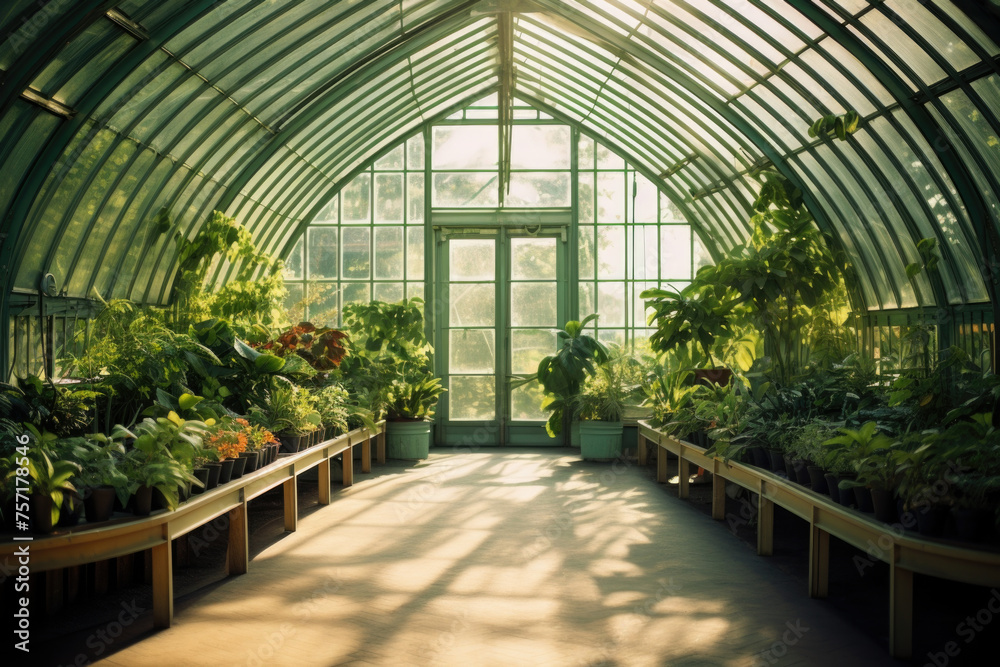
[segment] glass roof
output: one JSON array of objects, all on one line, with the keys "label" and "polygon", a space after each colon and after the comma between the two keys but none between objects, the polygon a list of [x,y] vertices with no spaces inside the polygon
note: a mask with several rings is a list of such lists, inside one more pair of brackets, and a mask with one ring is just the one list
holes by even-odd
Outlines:
[{"label": "glass roof", "polygon": [[[748,171],[768,161],[801,186],[815,218],[855,262],[853,293],[858,308],[883,309],[992,301],[1000,222],[1000,19],[969,0],[610,0],[352,1],[304,0],[123,0],[113,7],[96,0],[10,0],[0,12],[0,166],[0,261],[5,285],[32,291],[49,271],[69,296],[125,297],[157,303],[169,301],[176,260],[172,233],[162,234],[156,220],[164,208],[179,232],[192,236],[215,208],[241,219],[265,250],[286,255],[311,218],[363,165],[426,124],[501,89],[501,71],[513,67],[513,96],[605,142],[648,175],[696,230],[707,252],[716,257],[746,239],[755,184]],[[851,110],[862,115],[860,129],[845,142],[810,138],[806,129],[818,116]],[[939,275],[907,279],[905,266],[917,260],[917,240],[934,236],[943,255]],[[503,21],[513,23],[513,48],[501,49]]]}]

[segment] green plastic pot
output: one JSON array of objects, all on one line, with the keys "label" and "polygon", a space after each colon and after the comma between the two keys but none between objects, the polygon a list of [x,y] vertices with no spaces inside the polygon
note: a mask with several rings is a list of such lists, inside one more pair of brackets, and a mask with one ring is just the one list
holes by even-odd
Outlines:
[{"label": "green plastic pot", "polygon": [[386,440],[388,458],[412,460],[428,458],[431,439],[431,422],[422,420],[408,420],[404,421],[387,421]]},{"label": "green plastic pot", "polygon": [[622,448],[623,422],[583,421],[580,424],[580,439],[581,457],[586,460],[597,459],[614,459],[620,456]]}]

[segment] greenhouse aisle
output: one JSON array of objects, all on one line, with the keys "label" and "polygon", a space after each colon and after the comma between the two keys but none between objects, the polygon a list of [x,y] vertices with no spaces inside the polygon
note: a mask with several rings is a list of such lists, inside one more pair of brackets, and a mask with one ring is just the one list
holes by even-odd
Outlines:
[{"label": "greenhouse aisle", "polygon": [[210,591],[178,600],[175,626],[109,655],[101,665],[197,664],[202,665],[734,665],[891,665],[885,647],[851,627],[822,601],[811,600],[782,573],[751,552],[728,531],[675,498],[637,465],[585,463],[569,449],[541,450],[505,449],[464,454],[439,449],[428,461],[410,466],[394,461],[377,476],[339,493],[331,506],[301,518],[298,531],[268,548],[252,562],[249,575],[230,578]]}]

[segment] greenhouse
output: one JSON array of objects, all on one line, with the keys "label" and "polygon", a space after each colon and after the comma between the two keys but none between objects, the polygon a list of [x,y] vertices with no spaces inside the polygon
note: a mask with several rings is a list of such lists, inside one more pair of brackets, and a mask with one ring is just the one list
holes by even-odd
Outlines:
[{"label": "greenhouse", "polygon": [[1000,4],[995,0],[5,0],[0,11],[0,314],[9,338],[0,353],[0,602],[11,665],[57,665],[988,665],[1000,659],[1000,379],[995,352],[1000,258]]}]

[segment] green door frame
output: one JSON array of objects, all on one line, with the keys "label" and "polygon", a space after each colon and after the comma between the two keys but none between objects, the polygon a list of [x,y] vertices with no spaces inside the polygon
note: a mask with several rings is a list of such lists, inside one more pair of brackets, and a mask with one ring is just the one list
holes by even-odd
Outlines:
[{"label": "green door frame", "polygon": [[576,313],[575,290],[569,289],[570,245],[573,215],[571,208],[536,210],[433,210],[430,219],[434,237],[434,278],[428,292],[430,309],[434,312],[435,371],[438,376],[449,379],[449,354],[447,298],[449,275],[447,242],[455,238],[496,240],[495,290],[495,377],[496,417],[492,421],[448,422],[449,398],[447,392],[442,398],[436,415],[435,444],[440,446],[467,447],[519,445],[563,445],[562,435],[553,440],[545,434],[543,422],[512,422],[509,386],[511,380],[509,291],[511,283],[510,242],[511,238],[557,238],[557,303],[556,324],[560,325]]}]

